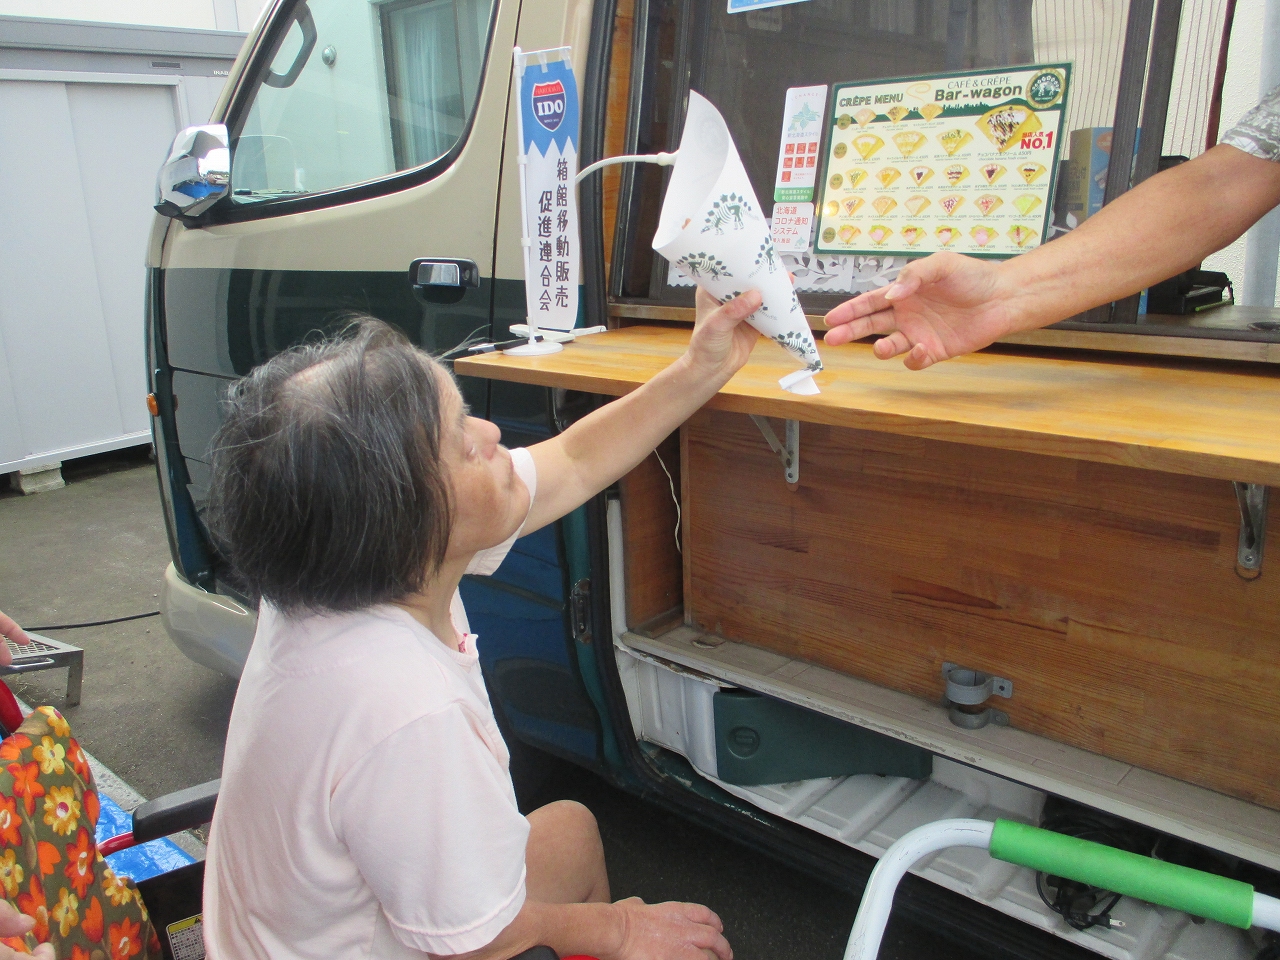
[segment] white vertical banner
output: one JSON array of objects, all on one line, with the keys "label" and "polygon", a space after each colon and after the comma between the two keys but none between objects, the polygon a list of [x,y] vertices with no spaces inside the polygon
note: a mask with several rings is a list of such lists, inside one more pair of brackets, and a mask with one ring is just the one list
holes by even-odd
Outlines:
[{"label": "white vertical banner", "polygon": [[565,332],[575,327],[579,306],[580,246],[575,179],[578,170],[579,98],[568,46],[542,51],[515,51],[515,70],[518,82],[520,107],[517,113],[524,208],[526,293],[530,325]]}]

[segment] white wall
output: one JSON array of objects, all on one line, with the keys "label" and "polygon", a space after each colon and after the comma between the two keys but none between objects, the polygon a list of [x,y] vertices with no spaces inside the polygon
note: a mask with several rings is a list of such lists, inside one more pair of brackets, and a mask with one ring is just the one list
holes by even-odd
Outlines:
[{"label": "white wall", "polygon": [[0,125],[20,135],[0,139],[0,205],[6,212],[6,228],[0,237],[0,409],[0,473],[148,441],[150,420],[144,404],[146,385],[142,330],[145,273],[141,257],[151,221],[156,163],[183,120],[179,81],[162,78],[80,74],[30,76],[12,70],[0,78]]},{"label": "white wall", "polygon": [[[0,0],[0,16],[14,16],[47,18],[54,14],[60,20],[86,21],[183,28],[247,31],[252,25],[252,19],[241,20],[238,7],[242,0],[60,0],[55,11],[47,0]],[[255,14],[262,4],[249,0],[243,4]]]}]

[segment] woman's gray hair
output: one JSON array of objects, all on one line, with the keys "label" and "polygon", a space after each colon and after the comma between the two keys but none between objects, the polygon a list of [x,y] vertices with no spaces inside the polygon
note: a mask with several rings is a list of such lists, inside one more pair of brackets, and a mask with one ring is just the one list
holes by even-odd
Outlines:
[{"label": "woman's gray hair", "polygon": [[255,369],[231,388],[226,419],[212,441],[212,477],[207,518],[216,543],[247,593],[291,614],[349,611],[400,599],[420,589],[443,561],[450,533],[451,489],[441,461],[441,390],[449,371],[386,324],[366,316],[355,321],[336,337],[292,347]]}]

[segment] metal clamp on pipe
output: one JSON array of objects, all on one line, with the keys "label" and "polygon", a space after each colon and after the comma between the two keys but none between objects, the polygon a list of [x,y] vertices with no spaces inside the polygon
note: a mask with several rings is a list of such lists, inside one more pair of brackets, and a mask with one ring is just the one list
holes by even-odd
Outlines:
[{"label": "metal clamp on pipe", "polygon": [[1008,716],[1002,711],[983,705],[993,695],[1011,699],[1013,692],[1013,681],[947,662],[943,666],[942,673],[945,685],[944,703],[949,709],[949,718],[953,724],[966,729],[979,729],[992,722],[1002,726],[1008,726]]}]

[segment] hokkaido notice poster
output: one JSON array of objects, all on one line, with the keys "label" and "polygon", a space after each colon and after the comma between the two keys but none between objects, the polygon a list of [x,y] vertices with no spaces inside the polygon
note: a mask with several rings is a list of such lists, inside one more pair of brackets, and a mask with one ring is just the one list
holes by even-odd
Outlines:
[{"label": "hokkaido notice poster", "polygon": [[1012,69],[893,79],[836,85],[832,99],[815,250],[822,253],[919,256],[945,249],[983,257],[1006,257],[1034,248],[1045,240],[1071,68],[1069,64],[1050,64]]}]

